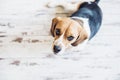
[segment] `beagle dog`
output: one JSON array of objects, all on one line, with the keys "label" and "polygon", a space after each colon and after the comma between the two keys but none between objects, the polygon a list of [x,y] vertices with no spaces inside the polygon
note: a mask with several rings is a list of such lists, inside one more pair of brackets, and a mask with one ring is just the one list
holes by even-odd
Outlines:
[{"label": "beagle dog", "polygon": [[51,30],[50,31],[53,37],[54,37],[53,46],[53,51],[55,54],[59,54],[65,52],[66,50],[70,50],[71,48],[75,49],[76,48],[80,50],[83,49],[85,44],[94,37],[100,28],[102,21],[102,12],[99,6],[98,5],[99,0],[94,0],[96,1],[84,2],[79,5],[79,6],[78,10],[73,13],[70,17],[57,17],[52,20]]}]

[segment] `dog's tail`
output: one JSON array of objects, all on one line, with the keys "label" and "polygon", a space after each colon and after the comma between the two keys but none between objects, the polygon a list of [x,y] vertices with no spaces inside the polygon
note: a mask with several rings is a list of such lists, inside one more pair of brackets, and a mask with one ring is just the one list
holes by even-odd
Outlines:
[{"label": "dog's tail", "polygon": [[100,0],[94,0],[94,2],[98,4]]}]

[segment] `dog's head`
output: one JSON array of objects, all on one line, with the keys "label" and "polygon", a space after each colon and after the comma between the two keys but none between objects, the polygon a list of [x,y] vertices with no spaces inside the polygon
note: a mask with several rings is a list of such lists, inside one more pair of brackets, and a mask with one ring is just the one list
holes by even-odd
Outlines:
[{"label": "dog's head", "polygon": [[81,21],[79,21],[79,22],[70,18],[61,17],[57,17],[53,19],[52,22],[51,29],[51,33],[54,38],[53,45],[53,51],[56,55],[56,53],[61,53],[65,51],[67,49],[72,45],[72,46],[76,46],[81,43],[86,39],[88,38],[87,35],[87,34],[84,28],[83,29],[83,24],[85,24]]}]

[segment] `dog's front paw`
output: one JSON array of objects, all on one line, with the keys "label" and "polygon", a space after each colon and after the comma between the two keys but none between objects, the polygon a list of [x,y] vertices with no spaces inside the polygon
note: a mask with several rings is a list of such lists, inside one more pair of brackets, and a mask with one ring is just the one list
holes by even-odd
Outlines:
[{"label": "dog's front paw", "polygon": [[48,8],[53,8],[57,6],[56,3],[57,5],[56,1],[52,2],[49,2],[47,5]]}]

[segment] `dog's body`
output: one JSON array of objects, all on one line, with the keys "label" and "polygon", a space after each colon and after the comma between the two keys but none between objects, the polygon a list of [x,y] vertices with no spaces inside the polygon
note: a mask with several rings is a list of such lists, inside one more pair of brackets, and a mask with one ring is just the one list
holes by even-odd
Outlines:
[{"label": "dog's body", "polygon": [[[98,31],[100,27],[102,20],[102,13],[100,9],[97,4],[99,2],[83,2],[85,3],[81,4],[79,9],[78,10],[78,11],[74,12],[76,13],[73,13],[71,17],[77,17],[78,19],[81,18],[87,18],[88,20],[89,25],[91,34],[90,35],[90,39],[95,36],[95,35]],[[97,1],[99,0],[95,0]]]},{"label": "dog's body", "polygon": [[70,47],[75,47],[79,45],[79,50],[81,50],[85,44],[86,44],[88,40],[92,39],[98,31],[101,25],[102,21],[102,14],[101,10],[98,6],[97,4],[99,1],[100,0],[96,0],[93,2],[84,2],[80,4],[78,10],[75,12],[69,17],[58,17],[53,19],[51,29],[51,33],[55,39],[53,43],[53,52],[56,53],[62,53],[67,49],[72,48]]}]

